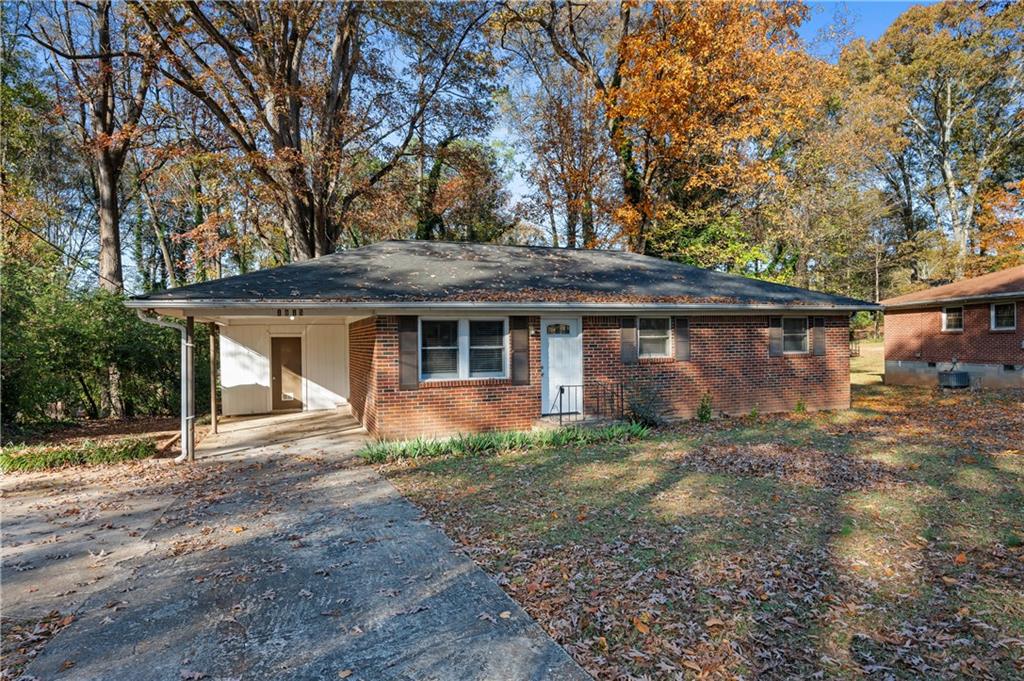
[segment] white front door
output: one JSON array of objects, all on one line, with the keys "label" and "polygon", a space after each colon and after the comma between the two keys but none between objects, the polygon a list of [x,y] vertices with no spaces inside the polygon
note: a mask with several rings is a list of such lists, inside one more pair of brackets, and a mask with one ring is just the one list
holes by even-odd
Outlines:
[{"label": "white front door", "polygon": [[[581,322],[579,318],[541,318],[542,372],[542,414],[570,413],[582,413],[583,401],[582,339],[581,332]],[[561,402],[558,400],[561,388]]]}]

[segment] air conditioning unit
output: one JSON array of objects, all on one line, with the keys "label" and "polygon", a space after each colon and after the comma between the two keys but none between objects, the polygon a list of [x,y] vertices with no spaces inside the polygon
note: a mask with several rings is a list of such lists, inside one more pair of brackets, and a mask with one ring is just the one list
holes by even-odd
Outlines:
[{"label": "air conditioning unit", "polygon": [[945,388],[961,389],[970,387],[970,376],[968,372],[964,371],[951,370],[949,371],[942,371],[938,372],[938,381],[940,387]]}]

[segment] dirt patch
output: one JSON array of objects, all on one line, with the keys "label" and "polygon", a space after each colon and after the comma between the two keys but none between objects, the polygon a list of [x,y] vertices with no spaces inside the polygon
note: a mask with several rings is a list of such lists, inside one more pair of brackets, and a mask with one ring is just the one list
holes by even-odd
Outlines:
[{"label": "dirt patch", "polygon": [[902,472],[899,468],[879,462],[856,458],[845,453],[830,452],[806,447],[797,447],[779,443],[763,443],[751,445],[724,444],[700,446],[684,454],[681,465],[705,473],[720,473],[771,478],[786,482],[810,486],[819,489],[841,492],[870,488],[881,483],[897,483],[903,481]]},{"label": "dirt patch", "polygon": [[49,429],[44,432],[28,433],[18,439],[19,443],[29,445],[70,443],[86,440],[100,441],[129,436],[151,436],[157,439],[170,438],[180,431],[180,419],[175,416],[159,416],[128,419],[102,419],[91,421],[84,421],[74,425]]}]

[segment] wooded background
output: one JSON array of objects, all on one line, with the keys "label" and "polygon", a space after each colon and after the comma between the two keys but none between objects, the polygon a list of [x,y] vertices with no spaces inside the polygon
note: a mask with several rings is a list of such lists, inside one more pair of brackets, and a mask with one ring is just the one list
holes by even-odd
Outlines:
[{"label": "wooded background", "polygon": [[824,57],[798,36],[809,10],[801,3],[710,2],[286,3],[4,2],[2,21],[2,363],[4,425],[73,417],[174,412],[177,404],[176,336],[141,324],[121,306],[121,296],[274,266],[388,238],[446,239],[625,249],[707,267],[871,300],[1024,262],[1024,3],[941,3],[907,10],[876,40],[853,39],[839,17],[828,36],[835,53]]}]

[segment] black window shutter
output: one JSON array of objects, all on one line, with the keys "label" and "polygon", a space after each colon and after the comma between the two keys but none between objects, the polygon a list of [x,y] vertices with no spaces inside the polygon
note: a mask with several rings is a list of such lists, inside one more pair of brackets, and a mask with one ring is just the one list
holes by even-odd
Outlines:
[{"label": "black window shutter", "polygon": [[682,361],[687,361],[691,359],[690,336],[688,319],[683,317],[676,317],[674,320],[675,331],[674,342],[674,351],[675,359]]},{"label": "black window shutter", "polygon": [[826,336],[825,319],[822,317],[815,317],[813,320],[813,354],[821,356],[826,354]]},{"label": "black window shutter", "polygon": [[418,362],[418,317],[405,315],[398,317],[399,363],[399,387],[404,390],[417,388],[419,371]]},{"label": "black window shutter", "polygon": [[637,321],[635,317],[621,317],[620,321],[621,335],[620,333],[621,343],[620,357],[623,364],[633,364],[637,363],[638,354],[637,343]]},{"label": "black window shutter", "polygon": [[511,337],[511,380],[514,385],[528,385],[530,381],[529,370],[529,337],[528,316],[512,316],[509,321]]},{"label": "black window shutter", "polygon": [[783,333],[781,317],[769,317],[769,356],[783,356]]}]

